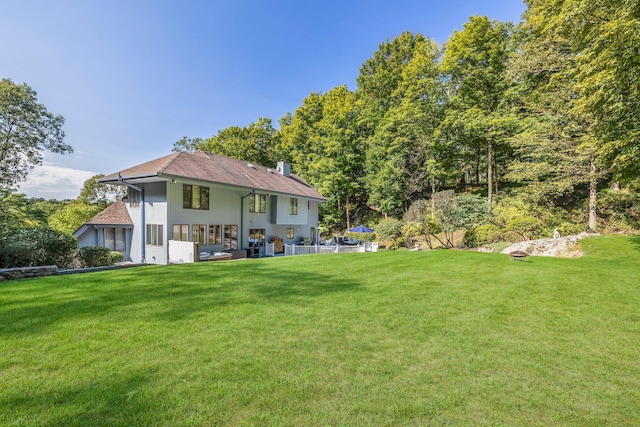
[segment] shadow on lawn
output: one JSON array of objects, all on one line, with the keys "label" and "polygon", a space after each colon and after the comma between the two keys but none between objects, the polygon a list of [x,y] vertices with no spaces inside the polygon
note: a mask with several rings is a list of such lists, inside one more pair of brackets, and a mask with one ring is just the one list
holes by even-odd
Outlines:
[{"label": "shadow on lawn", "polygon": [[129,425],[148,425],[157,423],[153,415],[161,412],[151,397],[145,395],[144,390],[151,371],[133,374],[112,375],[98,381],[80,381],[76,384],[58,387],[54,389],[47,388],[25,391],[5,390],[0,395],[0,408],[2,412],[0,420],[17,425],[62,426],[106,426]]},{"label": "shadow on lawn", "polygon": [[229,305],[258,304],[311,304],[316,297],[339,292],[349,292],[357,289],[361,284],[334,274],[288,271],[279,263],[245,261],[240,269],[236,263],[191,264],[121,270],[116,273],[110,272],[92,273],[73,276],[44,278],[30,286],[25,282],[24,290],[18,283],[0,310],[0,336],[18,333],[35,333],[58,322],[85,316],[93,317],[107,315],[113,310],[119,310],[126,315],[139,312],[143,315],[169,320],[178,320],[194,316],[201,312],[220,310]]}]

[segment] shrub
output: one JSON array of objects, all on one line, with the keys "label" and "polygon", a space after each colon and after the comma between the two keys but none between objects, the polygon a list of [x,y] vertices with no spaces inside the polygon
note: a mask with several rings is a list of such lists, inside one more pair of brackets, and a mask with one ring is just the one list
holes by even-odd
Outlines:
[{"label": "shrub", "polygon": [[424,233],[423,225],[419,222],[413,221],[409,221],[404,224],[402,228],[402,233],[403,239],[405,243],[408,248],[413,247],[416,243],[418,237]]},{"label": "shrub", "polygon": [[4,228],[0,234],[0,266],[4,268],[56,265],[60,268],[70,267],[77,249],[77,241],[73,237],[47,227],[38,227],[36,228]]},{"label": "shrub", "polygon": [[402,245],[404,240],[402,234],[403,223],[401,221],[394,218],[388,218],[380,221],[375,228],[378,240],[383,241],[388,243],[390,249],[396,249]]},{"label": "shrub", "polygon": [[517,234],[526,240],[536,238],[542,235],[543,225],[540,220],[534,217],[530,216],[518,216],[510,221],[507,225],[507,230],[513,232]]},{"label": "shrub", "polygon": [[111,265],[121,262],[124,260],[124,254],[120,252],[116,251],[111,251],[109,255],[110,266]]},{"label": "shrub", "polygon": [[493,224],[483,224],[466,231],[464,237],[463,244],[468,247],[476,247],[500,241],[502,238],[502,232],[499,227]]},{"label": "shrub", "polygon": [[114,262],[111,261],[111,252],[108,248],[97,246],[88,246],[78,249],[78,257],[81,267],[94,267],[112,265]]},{"label": "shrub", "polygon": [[598,213],[605,221],[605,226],[608,231],[631,231],[640,229],[640,194],[633,192],[622,190],[620,191],[605,191],[599,196],[598,203]]}]

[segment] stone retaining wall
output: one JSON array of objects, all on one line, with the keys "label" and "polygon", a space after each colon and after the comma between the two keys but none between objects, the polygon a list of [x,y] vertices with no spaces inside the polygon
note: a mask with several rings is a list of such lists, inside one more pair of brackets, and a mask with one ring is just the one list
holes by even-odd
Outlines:
[{"label": "stone retaining wall", "polygon": [[106,266],[100,267],[60,270],[55,266],[22,267],[5,269],[0,269],[0,282],[10,280],[57,275],[64,275],[94,272],[99,271],[120,269],[124,268],[137,267],[150,264],[124,264],[120,265]]},{"label": "stone retaining wall", "polygon": [[4,269],[0,269],[0,282],[7,280],[19,279],[35,277],[47,276],[54,275],[58,274],[58,270],[57,266],[40,266],[38,267],[23,267]]}]

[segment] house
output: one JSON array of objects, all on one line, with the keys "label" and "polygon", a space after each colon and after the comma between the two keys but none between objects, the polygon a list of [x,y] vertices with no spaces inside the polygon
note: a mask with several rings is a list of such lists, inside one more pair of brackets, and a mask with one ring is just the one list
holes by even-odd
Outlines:
[{"label": "house", "polygon": [[128,195],[121,201],[116,202],[88,221],[74,233],[80,247],[91,245],[104,246],[124,253],[125,260],[161,264],[168,263],[168,240],[198,242],[201,250],[214,252],[227,251],[238,257],[264,255],[265,242],[277,237],[282,238],[285,243],[292,244],[305,240],[314,243],[317,238],[319,205],[327,200],[297,175],[290,173],[290,166],[282,161],[273,169],[218,155],[198,151],[194,153],[175,153],[111,174],[98,180],[102,183],[128,186]]}]

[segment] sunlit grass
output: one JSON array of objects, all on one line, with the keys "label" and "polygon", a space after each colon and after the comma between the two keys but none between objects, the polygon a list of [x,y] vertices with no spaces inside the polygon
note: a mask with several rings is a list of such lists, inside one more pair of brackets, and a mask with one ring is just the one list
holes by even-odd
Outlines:
[{"label": "sunlit grass", "polygon": [[532,257],[523,262],[511,261],[508,256],[457,251],[401,252],[307,256],[144,268],[11,282],[0,285],[0,425],[75,426],[166,425],[639,425],[640,419],[640,237],[609,236],[583,241],[584,257],[575,261]]}]

